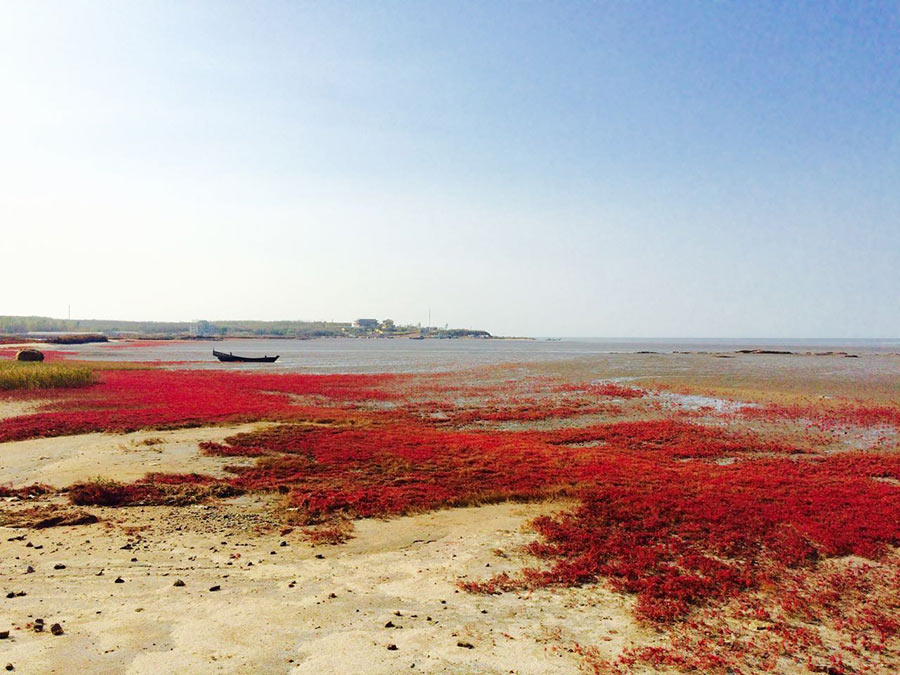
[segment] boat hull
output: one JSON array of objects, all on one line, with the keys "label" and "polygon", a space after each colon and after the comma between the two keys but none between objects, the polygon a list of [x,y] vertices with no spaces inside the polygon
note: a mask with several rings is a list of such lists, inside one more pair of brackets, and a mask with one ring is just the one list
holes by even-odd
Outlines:
[{"label": "boat hull", "polygon": [[249,357],[234,355],[231,353],[224,353],[213,350],[213,355],[221,362],[238,362],[261,363],[274,363],[279,357],[279,355],[273,356],[253,357]]}]

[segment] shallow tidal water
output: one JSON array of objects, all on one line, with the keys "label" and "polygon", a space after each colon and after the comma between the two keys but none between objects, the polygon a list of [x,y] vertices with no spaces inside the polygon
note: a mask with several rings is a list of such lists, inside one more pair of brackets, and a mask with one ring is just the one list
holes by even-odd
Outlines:
[{"label": "shallow tidal water", "polygon": [[[405,338],[383,339],[323,338],[310,340],[282,339],[228,339],[220,341],[117,342],[53,347],[76,354],[75,358],[92,360],[189,362],[188,366],[281,372],[433,372],[464,369],[508,363],[532,363],[575,359],[614,354],[694,352],[729,353],[742,349],[764,349],[803,352],[844,351],[860,354],[878,354],[900,352],[900,340],[792,340],[654,339],[602,338],[510,340],[502,339],[438,339],[410,340]],[[220,363],[212,355],[212,349],[250,356],[280,355],[275,364],[246,364]]]}]

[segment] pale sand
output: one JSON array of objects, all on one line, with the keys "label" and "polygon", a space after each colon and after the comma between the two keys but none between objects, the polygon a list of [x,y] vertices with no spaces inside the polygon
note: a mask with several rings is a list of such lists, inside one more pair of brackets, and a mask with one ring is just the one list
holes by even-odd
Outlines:
[{"label": "pale sand", "polygon": [[149,472],[184,473],[197,473],[218,476],[226,475],[222,467],[229,465],[254,464],[253,458],[231,457],[211,457],[203,455],[197,444],[202,441],[220,442],[229,436],[259,428],[259,424],[240,425],[161,431],[150,430],[124,434],[99,433],[12,442],[0,444],[0,485],[11,484],[17,487],[34,483],[43,483],[56,487],[66,487],[76,482],[101,477],[127,482],[137,480]]},{"label": "pale sand", "polygon": [[[565,647],[577,643],[608,648],[611,657],[644,632],[632,622],[632,599],[596,587],[486,597],[459,591],[456,584],[535,563],[518,552],[535,535],[526,525],[534,517],[564,508],[566,504],[508,504],[449,510],[386,521],[357,521],[354,539],[340,546],[311,547],[299,529],[281,536],[283,525],[274,517],[277,497],[245,496],[208,506],[174,507],[88,508],[102,520],[97,524],[39,530],[0,528],[0,631],[11,629],[11,639],[0,641],[0,667],[12,662],[18,673],[166,673],[201,672],[393,673],[399,671],[442,673],[537,673],[578,671],[580,659]],[[20,487],[37,481],[60,487],[99,476],[130,482],[151,471],[223,474],[225,464],[253,462],[253,458],[202,456],[196,444],[202,440],[219,441],[258,424],[122,434],[93,434],[0,444],[0,483]],[[30,500],[0,500],[0,511],[16,511],[37,505],[65,503],[63,496]],[[42,617],[48,628],[37,634],[25,626]],[[60,622],[64,635],[50,635],[48,626]],[[6,599],[6,593],[23,591],[25,596]],[[175,578],[185,581],[184,588],[173,587]],[[389,620],[401,628],[384,627]]]},{"label": "pale sand", "polygon": [[35,413],[43,402],[39,401],[33,401],[23,400],[25,401],[10,400],[4,401],[0,399],[0,420]]},{"label": "pale sand", "polygon": [[[579,658],[564,646],[577,642],[618,653],[628,639],[647,637],[631,618],[631,600],[598,587],[483,597],[456,590],[459,579],[480,579],[524,564],[516,549],[534,536],[524,525],[533,517],[562,508],[560,504],[508,504],[449,510],[386,521],[358,521],[355,538],[342,546],[310,547],[296,531],[281,537],[268,498],[242,497],[214,507],[90,509],[104,520],[99,524],[36,531],[0,527],[0,576],[3,593],[25,591],[26,596],[0,600],[0,630],[12,629],[10,640],[0,641],[0,660],[25,673],[183,673],[187,672],[266,673],[525,673],[578,672]],[[24,626],[36,618],[62,625],[65,634],[35,633]],[[509,559],[494,555],[497,547],[513,555]],[[182,588],[172,586],[176,578],[186,582]],[[24,533],[25,541],[7,541]]]}]

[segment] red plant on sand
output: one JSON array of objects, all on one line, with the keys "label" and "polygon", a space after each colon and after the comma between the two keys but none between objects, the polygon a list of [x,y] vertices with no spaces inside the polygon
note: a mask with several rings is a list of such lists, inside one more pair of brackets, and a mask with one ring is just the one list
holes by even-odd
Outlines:
[{"label": "red plant on sand", "polygon": [[[896,614],[867,600],[866,591],[900,582],[886,567],[900,541],[900,454],[884,450],[827,455],[729,426],[735,421],[724,414],[712,425],[695,423],[642,399],[644,391],[611,383],[572,385],[541,379],[503,382],[494,387],[446,384],[436,376],[352,375],[272,375],[209,371],[150,370],[100,372],[99,383],[86,389],[56,392],[38,413],[0,420],[0,441],[103,430],[112,432],[268,419],[279,424],[201,447],[209,455],[256,457],[251,466],[230,467],[230,477],[155,474],[131,484],[92,481],[71,486],[69,496],[76,505],[185,504],[246,490],[281,492],[301,523],[319,525],[305,534],[318,542],[339,542],[348,535],[346,519],[394,515],[458,505],[570,495],[580,498],[577,507],[534,523],[540,538],[528,548],[546,566],[464,585],[469,591],[486,592],[605,582],[636,597],[638,617],[657,624],[685,629],[667,645],[627,649],[611,669],[644,666],[726,671],[737,663],[754,663],[759,669],[777,667],[775,640],[793,657],[818,648],[818,634],[802,621],[820,620],[860,636],[837,660],[866,663],[895,646],[900,627]],[[855,405],[823,409],[777,406],[743,409],[737,418],[811,420],[826,434],[842,425],[899,427],[900,413],[896,408]],[[697,637],[731,631],[711,613],[723,607],[745,620],[765,620],[773,626],[763,639],[744,641],[732,635],[730,652],[719,641]],[[829,572],[831,562],[852,555],[872,561],[871,566]],[[600,423],[577,416],[637,414],[653,418]],[[779,608],[760,604],[759,595],[774,592]],[[563,428],[533,424],[543,420],[567,420]],[[579,648],[589,662],[591,650]]]}]

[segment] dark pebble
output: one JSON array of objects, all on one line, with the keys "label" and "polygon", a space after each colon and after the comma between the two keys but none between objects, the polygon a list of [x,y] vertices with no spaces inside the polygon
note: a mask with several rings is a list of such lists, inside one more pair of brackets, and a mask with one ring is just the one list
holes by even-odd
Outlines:
[{"label": "dark pebble", "polygon": [[178,587],[183,587],[185,586],[185,582],[183,582],[183,581],[179,579],[174,582],[173,586]]},{"label": "dark pebble", "polygon": [[208,591],[213,592],[221,590],[221,586],[217,585],[210,587]]},{"label": "dark pebble", "polygon": [[469,649],[474,649],[474,645],[468,642],[460,641],[458,641],[457,644],[458,647]]}]

